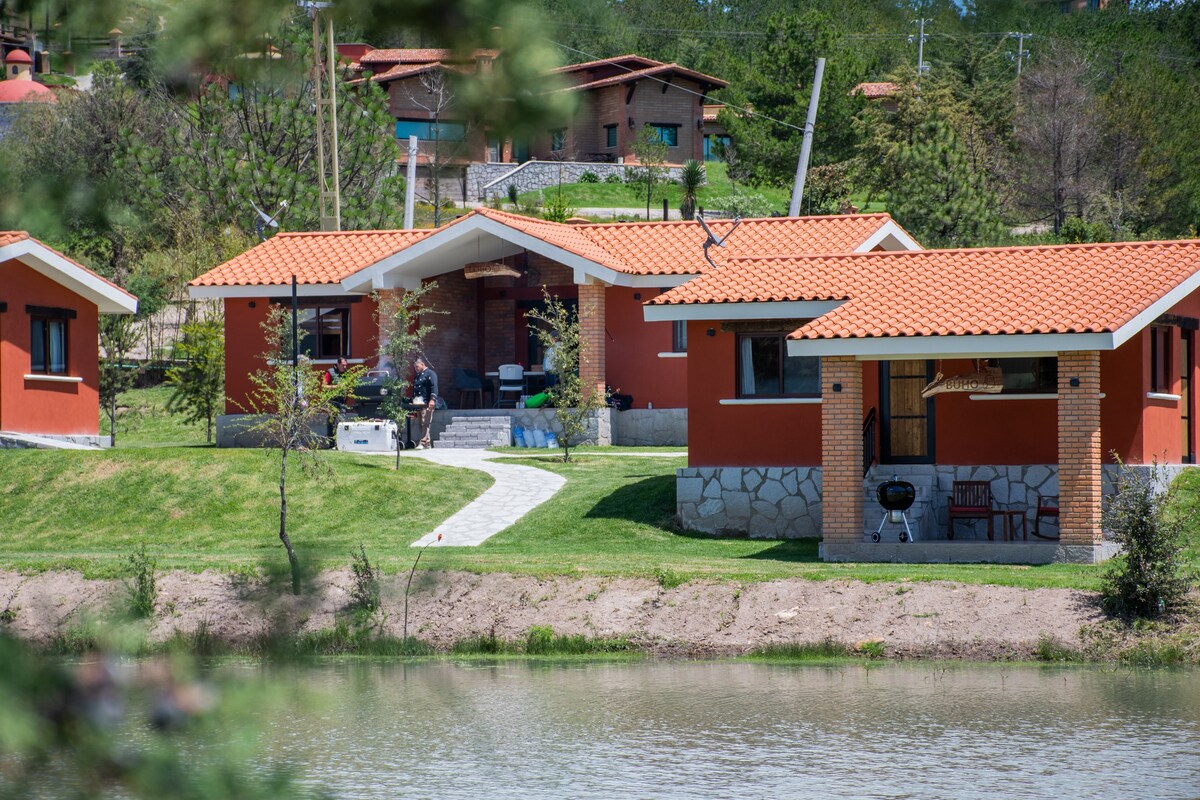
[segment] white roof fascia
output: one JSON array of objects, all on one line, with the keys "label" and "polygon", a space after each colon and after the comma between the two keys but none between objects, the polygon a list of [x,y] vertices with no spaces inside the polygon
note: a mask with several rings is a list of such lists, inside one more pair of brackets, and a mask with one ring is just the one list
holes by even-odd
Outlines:
[{"label": "white roof fascia", "polygon": [[[882,244],[885,251],[923,250],[923,248],[894,221],[889,219],[874,233],[852,252],[859,253],[870,252]],[[895,246],[887,246],[891,243]]]},{"label": "white roof fascia", "polygon": [[799,301],[677,304],[665,305],[643,305],[644,320],[648,322],[661,321],[722,320],[813,319],[833,310],[846,301]]},{"label": "white roof fascia", "polygon": [[1113,335],[1116,346],[1123,344],[1191,294],[1200,288],[1200,269],[1186,279],[1128,322],[1116,330]]},{"label": "white roof fascia", "polygon": [[137,309],[137,298],[130,294],[112,285],[98,276],[31,238],[27,238],[0,249],[0,263],[14,259],[97,305],[99,314],[135,314]]},{"label": "white roof fascia", "polygon": [[[290,284],[225,285],[215,286],[188,286],[189,296],[194,299],[229,298],[272,298],[290,296],[292,288]],[[340,283],[330,284],[301,284],[297,286],[297,297],[304,297],[340,295],[355,296],[363,293],[346,291]]]},{"label": "white roof fascia", "polygon": [[693,273],[691,274],[661,274],[639,275],[632,276],[632,288],[660,288],[664,289],[675,288],[700,275]]},{"label": "white roof fascia", "polygon": [[862,360],[908,360],[922,358],[979,358],[1051,355],[1066,351],[1115,350],[1114,335],[1109,333],[1076,333],[1072,334],[1003,334],[981,335],[907,336],[787,340],[788,356],[854,356]]},{"label": "white roof fascia", "polygon": [[[481,216],[476,215],[437,231],[422,239],[348,276],[341,281],[341,285],[347,292],[361,292],[373,289],[387,288],[386,274],[419,256],[452,242],[476,230]],[[421,282],[417,278],[415,286],[404,280],[392,281],[400,288],[413,289]]]}]

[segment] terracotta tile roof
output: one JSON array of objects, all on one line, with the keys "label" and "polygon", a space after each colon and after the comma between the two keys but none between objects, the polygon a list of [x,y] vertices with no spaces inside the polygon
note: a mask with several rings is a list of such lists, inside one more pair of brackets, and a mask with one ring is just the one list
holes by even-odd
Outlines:
[{"label": "terracotta tile roof", "polygon": [[442,61],[458,62],[475,60],[479,58],[496,58],[500,51],[481,49],[473,51],[469,56],[452,50],[437,48],[396,48],[394,49],[376,49],[364,54],[358,63],[363,65],[380,64],[415,64]]},{"label": "terracotta tile roof", "polygon": [[651,300],[652,304],[720,303],[811,300],[848,300],[844,304],[796,330],[790,338],[809,339],[951,335],[1113,332],[1200,270],[1200,241],[1175,241],[918,251],[790,258],[738,259]]},{"label": "terracotta tile roof", "polygon": [[[711,269],[702,254],[706,235],[695,221],[567,224],[552,222],[483,207],[452,222],[438,231],[480,215],[621,273],[637,275],[682,275],[702,273]],[[300,284],[334,284],[436,232],[432,230],[413,231],[370,231],[323,233],[282,233],[197,278],[191,285],[280,285],[288,282],[294,272]],[[772,255],[850,252],[892,220],[886,213],[818,217],[745,219],[723,247],[710,250],[718,264],[733,257],[763,257]],[[721,236],[732,226],[731,220],[708,223],[716,235]]]},{"label": "terracotta tile roof", "polygon": [[26,239],[30,238],[28,233],[24,231],[0,231],[0,247],[4,247]]},{"label": "terracotta tile roof", "polygon": [[[693,221],[570,224],[550,223],[504,212],[481,208],[477,211],[623,273],[639,275],[674,275],[703,273],[711,269],[702,253],[706,236],[700,225]],[[892,219],[886,213],[818,217],[749,219],[743,221],[727,240],[724,248],[711,248],[710,252],[718,264],[733,257],[761,257],[789,254],[837,253],[853,251]],[[732,221],[716,221],[709,224],[717,236],[723,236],[732,226]]]},{"label": "terracotta tile roof", "polygon": [[639,63],[644,67],[662,65],[665,63],[634,54],[625,55],[568,65],[552,69],[551,73],[568,73],[586,70],[606,66],[632,63]]},{"label": "terracotta tile roof", "polygon": [[865,82],[859,84],[851,91],[851,95],[861,95],[869,99],[880,99],[890,97],[896,95],[900,90],[900,86],[893,82]]},{"label": "terracotta tile roof", "polygon": [[704,122],[709,123],[716,122],[719,114],[726,106],[723,104],[707,104],[703,106],[702,118]]},{"label": "terracotta tile roof", "polygon": [[189,285],[195,286],[262,285],[290,284],[291,275],[296,274],[298,284],[332,284],[428,236],[432,230],[386,230],[382,231],[309,232],[282,232],[193,280]]},{"label": "terracotta tile roof", "polygon": [[[718,265],[735,258],[851,252],[892,220],[886,213],[789,218],[780,217],[743,220],[721,248],[710,248],[710,254]],[[712,270],[702,254],[706,236],[700,225],[692,221],[578,225],[574,226],[611,252],[619,253],[627,272],[635,274],[698,274]],[[724,236],[733,225],[732,221],[713,221],[708,224],[716,236]]]},{"label": "terracotta tile roof", "polygon": [[446,64],[439,62],[431,62],[418,64],[397,64],[383,72],[373,75],[370,80],[374,82],[382,83],[411,77],[435,70],[444,70],[461,73],[469,72],[468,68],[462,65]]},{"label": "terracotta tile roof", "polygon": [[729,86],[727,82],[713,76],[685,68],[673,63],[669,63],[621,73],[607,78],[571,86],[557,91],[572,91],[596,89],[671,73],[677,74],[717,88]]}]

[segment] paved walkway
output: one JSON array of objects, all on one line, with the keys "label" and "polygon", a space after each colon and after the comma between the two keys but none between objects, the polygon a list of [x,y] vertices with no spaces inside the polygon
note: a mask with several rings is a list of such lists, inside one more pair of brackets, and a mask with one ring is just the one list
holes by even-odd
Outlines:
[{"label": "paved walkway", "polygon": [[[499,454],[477,449],[434,449],[418,451],[409,450],[402,453],[403,457],[422,458],[435,463],[487,472],[496,482],[480,496],[446,520],[434,530],[414,543],[413,547],[434,546],[476,546],[515,523],[528,512],[553,497],[566,481],[557,474],[531,467],[491,461]],[[443,537],[440,543],[436,540],[439,534]]]}]

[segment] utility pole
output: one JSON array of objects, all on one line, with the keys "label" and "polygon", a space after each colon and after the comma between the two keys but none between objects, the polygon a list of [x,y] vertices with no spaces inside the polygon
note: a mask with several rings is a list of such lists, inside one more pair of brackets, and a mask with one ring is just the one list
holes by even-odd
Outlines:
[{"label": "utility pole", "polygon": [[[332,7],[332,3],[313,0],[300,0],[299,5],[306,10],[312,20],[313,40],[313,80],[316,110],[316,128],[319,169],[320,222],[322,231],[340,231],[340,200],[338,138],[336,107],[337,56],[334,42],[332,17],[321,12]],[[323,80],[328,82],[323,92]]]},{"label": "utility pole", "polygon": [[800,206],[803,193],[808,165],[810,157],[825,62],[824,57],[817,60],[810,102],[808,107],[802,142],[801,152],[798,161],[789,210],[789,217],[796,217],[800,215]]},{"label": "utility pole", "polygon": [[415,200],[416,170],[418,154],[418,136],[410,135],[408,139],[408,160],[406,166],[406,178],[405,207],[403,219],[403,228],[409,230],[414,228],[414,210]]},{"label": "utility pole", "polygon": [[1016,74],[1013,127],[1013,134],[1016,134],[1017,128],[1016,113],[1019,109],[1021,74],[1023,61],[1029,57],[1029,52],[1024,47],[1024,41],[1029,38],[1033,38],[1033,34],[1020,32],[1013,32],[1008,35],[1017,38],[1018,42],[1018,50],[1016,54],[1009,53],[1008,57],[1016,63]]},{"label": "utility pole", "polygon": [[928,65],[924,62],[923,55],[923,50],[924,44],[928,37],[925,31],[925,23],[932,21],[921,17],[920,19],[911,22],[919,26],[919,32],[916,37],[910,36],[908,41],[911,45],[915,40],[918,46],[918,51],[917,80],[916,89],[919,94],[920,88],[921,76],[928,70]]}]

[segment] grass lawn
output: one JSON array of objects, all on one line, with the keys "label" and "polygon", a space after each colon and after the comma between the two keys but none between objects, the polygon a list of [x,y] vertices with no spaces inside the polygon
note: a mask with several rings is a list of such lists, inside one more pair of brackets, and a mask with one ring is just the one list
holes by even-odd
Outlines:
[{"label": "grass lawn", "polygon": [[564,475],[569,481],[556,497],[478,548],[443,548],[429,551],[422,561],[422,568],[549,574],[635,575],[656,578],[668,585],[693,577],[753,581],[792,577],[816,579],[858,579],[870,581],[942,580],[1033,587],[1071,587],[1095,589],[1103,568],[1085,565],[1014,566],[986,565],[825,564],[817,559],[817,543],[812,540],[778,541],[712,537],[681,532],[674,527],[674,468],[685,465],[685,459],[582,456],[568,465],[547,457],[520,461]]},{"label": "grass lawn", "polygon": [[[564,184],[562,188],[571,205],[577,208],[645,208],[647,197],[634,186],[622,183],[612,184],[601,182]],[[706,165],[708,182],[698,193],[700,206],[711,207],[713,199],[731,195],[736,190],[728,178],[726,164],[709,161]],[[790,198],[790,190],[772,187],[750,187],[739,185],[740,191],[764,196],[774,209],[782,213],[786,213]],[[651,219],[658,219],[661,214],[663,198],[667,198],[672,209],[679,208],[680,188],[677,183],[667,183],[656,187],[651,204]],[[522,202],[535,202],[540,198],[537,191],[521,195]],[[543,189],[541,195],[548,197],[557,191],[557,186]]]},{"label": "grass lawn", "polygon": [[[194,448],[121,449],[103,452],[55,451],[0,451],[0,569],[77,569],[92,577],[124,574],[128,554],[143,544],[163,569],[254,569],[266,561],[286,563],[278,533],[278,455],[276,451]],[[391,572],[411,565],[409,544],[491,486],[492,479],[484,473],[458,470],[406,458],[397,474],[389,458],[329,453],[330,475],[310,479],[289,463],[289,532],[300,553],[320,566],[345,567],[359,542]]]},{"label": "grass lawn", "polygon": [[[206,445],[204,424],[187,425],[183,415],[170,413],[165,409],[174,389],[165,385],[136,389],[120,394],[118,401],[117,448]],[[109,436],[109,418],[102,411],[100,421],[102,435]]]}]

